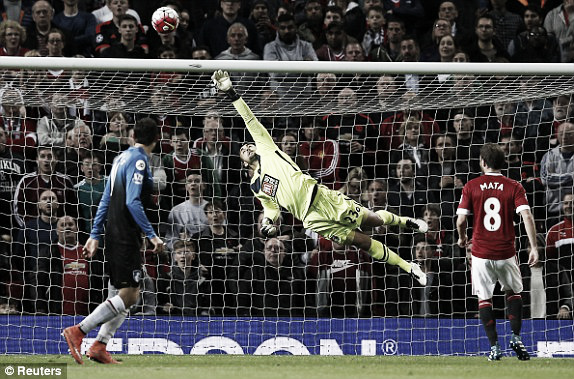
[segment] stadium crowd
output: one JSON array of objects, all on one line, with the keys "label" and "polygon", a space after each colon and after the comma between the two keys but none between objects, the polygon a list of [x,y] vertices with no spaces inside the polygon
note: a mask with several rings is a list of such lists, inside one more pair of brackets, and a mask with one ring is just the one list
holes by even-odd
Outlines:
[{"label": "stadium crowd", "polygon": [[[92,108],[82,100],[90,79],[80,72],[50,71],[46,74],[52,83],[77,91],[74,106],[60,93],[44,98],[42,107],[28,106],[24,100],[16,72],[2,74],[0,138],[0,313],[85,315],[106,297],[105,246],[91,261],[82,257],[82,243],[86,241],[115,156],[133,144],[133,125],[139,118],[152,117],[161,127],[161,141],[151,159],[155,195],[146,205],[146,213],[169,247],[166,256],[142,250],[146,262],[140,302],[130,312],[144,315],[334,317],[410,316],[419,317],[478,317],[478,301],[471,293],[470,272],[471,254],[456,245],[455,214],[463,185],[480,174],[479,149],[486,142],[500,143],[508,157],[505,175],[523,184],[536,220],[541,260],[536,267],[527,266],[527,238],[517,222],[517,243],[524,282],[525,317],[571,319],[574,266],[573,205],[574,142],[573,99],[568,94],[552,98],[471,108],[349,114],[318,114],[314,117],[264,119],[281,149],[317,180],[374,210],[389,209],[402,216],[423,218],[429,225],[429,231],[421,236],[384,227],[366,231],[408,260],[417,260],[430,279],[424,288],[396,268],[373,260],[367,253],[322,239],[285,213],[278,238],[265,239],[261,233],[261,206],[250,191],[250,171],[237,159],[244,136],[242,121],[211,112],[203,116],[136,114]],[[304,61],[453,62],[574,62],[574,33],[568,21],[574,19],[574,0],[450,0],[224,0],[218,1],[26,0],[4,3],[0,31],[0,56],[31,56]],[[362,78],[319,73],[311,81],[273,75],[263,80],[274,97],[297,85],[314,96],[329,98],[341,109],[358,101],[351,85],[332,94],[336,82],[361,84]],[[150,25],[152,11],[163,5],[174,7],[180,16],[180,25],[175,33],[158,35]],[[400,77],[380,76],[376,90],[400,87],[405,99],[418,92],[421,83],[415,74]],[[504,312],[504,294],[499,291],[494,301],[497,312]],[[21,84],[28,95],[33,92],[33,73]],[[176,74],[161,73],[159,80],[172,80]],[[234,73],[239,89],[245,75]],[[450,80],[440,75],[433,80]]]}]

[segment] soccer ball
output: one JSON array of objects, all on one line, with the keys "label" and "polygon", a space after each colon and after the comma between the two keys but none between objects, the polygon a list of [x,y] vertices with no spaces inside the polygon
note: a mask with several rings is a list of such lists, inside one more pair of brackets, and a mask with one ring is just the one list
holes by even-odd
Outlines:
[{"label": "soccer ball", "polygon": [[161,7],[154,12],[152,16],[152,26],[158,33],[162,34],[166,34],[176,30],[178,26],[179,22],[179,17],[177,13],[174,9],[167,7]]}]

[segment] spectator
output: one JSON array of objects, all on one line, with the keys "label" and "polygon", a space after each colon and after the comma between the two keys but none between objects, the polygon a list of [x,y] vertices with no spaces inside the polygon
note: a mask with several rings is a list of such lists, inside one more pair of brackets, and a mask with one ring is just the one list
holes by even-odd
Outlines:
[{"label": "spectator", "polygon": [[200,32],[199,39],[200,43],[208,47],[211,56],[216,56],[229,47],[226,36],[228,28],[234,23],[238,22],[244,25],[248,31],[248,39],[247,46],[256,53],[260,52],[257,43],[257,29],[252,21],[241,16],[239,12],[241,7],[241,0],[220,0],[221,11],[220,15],[216,16],[212,19],[206,21],[203,26]]},{"label": "spectator", "polygon": [[[524,284],[525,304],[524,311],[525,317],[534,318],[563,319],[567,320],[572,318],[572,283],[569,272],[560,267],[556,260],[548,259],[544,260],[545,244],[544,237],[538,233],[537,238],[539,254],[543,258],[533,266],[525,264],[520,265],[521,273]],[[526,241],[525,243],[526,249],[521,250],[520,254],[524,256],[519,259],[522,263],[527,261],[527,250],[530,244]]]},{"label": "spectator", "polygon": [[84,178],[74,186],[78,194],[79,231],[87,235],[91,232],[92,226],[92,222],[94,218],[100,201],[102,197],[107,180],[102,174],[102,159],[99,155],[95,155],[83,157],[81,164],[81,168]]},{"label": "spectator", "polygon": [[468,111],[460,109],[462,110],[453,110],[452,125],[456,135],[456,159],[468,162],[471,175],[478,175],[481,171],[479,164],[480,147],[484,142],[481,134],[475,131],[475,120]]},{"label": "spectator", "polygon": [[[455,216],[456,205],[464,185],[469,179],[469,166],[467,161],[456,158],[456,140],[455,136],[449,134],[443,135],[438,134],[433,137],[433,144],[430,156],[430,161],[428,165],[428,177],[429,199],[434,203],[441,204],[441,211],[438,216],[442,214],[451,219]],[[452,223],[446,228],[453,228]]]},{"label": "spectator", "polygon": [[13,152],[6,143],[6,132],[4,126],[0,124],[0,177],[3,178],[0,190],[0,254],[9,251],[9,247],[13,240],[17,237],[18,229],[18,225],[13,213],[13,204],[16,187],[22,177],[25,173],[25,164],[23,156]]},{"label": "spectator", "polygon": [[59,257],[52,257],[51,246],[58,241],[57,230],[57,220],[61,202],[59,201],[56,193],[48,189],[42,191],[34,198],[38,200],[32,205],[36,206],[36,211],[27,220],[20,230],[17,244],[15,248],[15,255],[22,258],[24,263],[23,269],[24,281],[24,298],[22,306],[23,311],[29,313],[47,313],[56,311],[54,303],[49,301],[58,297],[52,296],[61,289],[56,282],[52,283],[53,276],[49,275],[53,272],[61,272],[61,268],[56,270],[56,266],[61,263],[55,260]]},{"label": "spectator", "polygon": [[305,16],[304,21],[298,26],[297,33],[302,40],[310,42],[315,50],[317,49],[325,43],[325,36],[323,26],[324,15],[321,0],[306,0],[304,11]]},{"label": "spectator", "polygon": [[346,197],[350,198],[356,202],[365,205],[368,201],[367,189],[369,184],[369,178],[365,170],[359,167],[353,167],[349,169],[347,174],[345,183],[339,188],[339,192],[343,193]]},{"label": "spectator", "polygon": [[[411,117],[420,120],[422,125],[421,133],[423,140],[423,145],[430,146],[431,139],[433,135],[439,133],[440,129],[438,124],[430,114],[420,110],[412,110],[408,109],[404,111],[394,113],[383,120],[380,126],[380,135],[378,143],[378,148],[379,152],[387,152],[396,149],[402,142],[400,135],[400,128],[404,121]],[[396,85],[396,81],[392,84]]]},{"label": "spectator", "polygon": [[574,103],[572,99],[571,95],[562,95],[558,96],[552,100],[552,108],[553,118],[552,127],[553,131],[552,136],[550,141],[551,147],[555,147],[558,143],[557,139],[558,135],[558,129],[561,124],[569,120],[574,114]]},{"label": "spectator", "polygon": [[451,275],[452,268],[449,260],[437,258],[436,245],[423,235],[416,235],[414,238],[413,258],[420,264],[421,268],[426,274],[429,279],[424,287],[412,280],[409,276],[401,274],[399,278],[399,314],[403,316],[426,317],[436,317],[450,315],[452,311],[451,300],[451,288],[452,284]]},{"label": "spectator", "polygon": [[[367,29],[362,41],[363,50],[367,56],[371,56],[373,50],[377,50],[384,49],[383,45],[386,36],[385,35],[384,26],[386,22],[384,15],[384,9],[380,6],[374,6],[369,8],[366,14]],[[386,61],[390,61],[390,58]]]},{"label": "spectator", "polygon": [[124,7],[128,10],[124,12],[133,16],[138,20],[138,23],[142,23],[141,22],[139,15],[134,9],[128,9],[127,8],[129,5],[127,0],[105,0],[105,4],[101,7],[93,11],[92,12],[98,24],[105,23],[109,21],[112,21],[115,15],[114,10],[118,11],[118,8],[124,9]]},{"label": "spectator", "polygon": [[466,26],[459,16],[459,11],[455,1],[441,1],[438,12],[438,18],[448,20],[451,24],[451,34],[456,40],[458,45],[465,46],[469,43],[472,39],[473,34],[471,29],[467,28]]},{"label": "spectator", "polygon": [[383,210],[386,209],[387,203],[388,182],[385,179],[375,178],[368,184],[367,191],[367,208],[373,211]]},{"label": "spectator", "polygon": [[440,58],[440,62],[452,62],[455,54],[457,50],[457,46],[454,38],[450,35],[443,35],[439,40],[438,47],[438,51]]},{"label": "spectator", "polygon": [[561,62],[574,62],[574,36],[571,29],[569,20],[573,19],[569,16],[574,14],[574,1],[570,0],[563,0],[563,3],[557,7],[549,11],[544,20],[544,27],[548,33],[553,33],[556,37],[560,46],[561,56]]},{"label": "spectator", "polygon": [[38,145],[49,145],[60,149],[60,153],[62,153],[66,143],[67,133],[75,126],[75,119],[68,114],[67,99],[64,94],[56,93],[52,95],[49,105],[50,110],[49,115],[43,117],[38,121],[37,128]]},{"label": "spectator", "polygon": [[[540,37],[535,39],[541,40],[542,35],[537,32],[533,32],[534,28],[543,27],[544,31],[544,41],[543,45],[548,48],[546,52],[550,55],[549,59],[554,62],[556,60],[552,57],[558,53],[557,62],[561,62],[560,50],[560,46],[554,33],[549,32],[543,26],[543,14],[540,7],[531,5],[523,12],[523,21],[525,26],[525,30],[520,32],[510,43],[508,46],[508,52],[515,62],[515,55],[517,51],[523,51],[529,44],[531,37]],[[534,34],[531,36],[531,31]]]},{"label": "spectator", "polygon": [[490,0],[492,9],[488,14],[493,17],[494,22],[494,29],[495,35],[499,38],[503,45],[505,47],[509,46],[510,42],[515,38],[520,29],[524,28],[523,20],[520,16],[507,10],[506,6],[507,0]]},{"label": "spectator", "polygon": [[219,316],[235,314],[238,279],[238,253],[240,246],[237,232],[228,226],[225,211],[215,203],[209,203],[204,206],[208,221],[208,226],[192,238],[198,240],[199,248],[199,261],[205,272],[206,281],[200,288],[200,292],[205,295],[205,308],[209,310],[209,314]]},{"label": "spectator", "polygon": [[536,26],[524,34],[521,33],[518,37],[518,42],[515,53],[512,57],[512,62],[518,62],[547,63],[559,63],[561,59],[559,47],[553,35],[548,35],[547,31],[541,26]]},{"label": "spectator", "polygon": [[10,148],[14,152],[22,154],[27,158],[32,155],[32,148],[36,146],[37,139],[36,128],[36,123],[27,118],[22,93],[17,88],[7,88],[2,92],[0,92],[1,102],[1,117],[0,122],[4,127],[7,139],[6,143]]},{"label": "spectator", "polygon": [[12,20],[4,20],[0,25],[0,46],[3,46],[0,50],[0,56],[23,56],[29,50],[23,46],[26,40],[26,29],[17,22]]},{"label": "spectator", "polygon": [[81,54],[86,57],[92,56],[92,46],[95,36],[95,31],[97,24],[96,19],[93,14],[86,12],[78,7],[79,0],[68,0],[64,2],[64,10],[54,16],[53,22],[55,26],[62,30],[67,35],[73,37],[71,46],[70,47],[73,54]]},{"label": "spectator", "polygon": [[339,145],[337,141],[325,138],[325,128],[320,118],[304,117],[301,123],[305,140],[301,143],[299,148],[302,159],[305,163],[301,168],[306,167],[306,169],[311,176],[330,188],[339,188],[339,173],[340,165]]},{"label": "spectator", "polygon": [[62,273],[60,280],[54,284],[61,292],[57,298],[61,303],[58,308],[61,308],[61,313],[65,315],[85,315],[89,314],[90,291],[90,269],[88,261],[84,258],[83,251],[83,247],[78,241],[78,229],[75,218],[68,216],[63,216],[57,220],[57,244],[56,251],[52,251],[52,256],[58,257],[62,267],[58,269],[57,273]]},{"label": "spectator", "polygon": [[255,25],[257,30],[257,41],[258,51],[263,51],[264,46],[275,39],[276,35],[276,30],[273,19],[270,14],[269,6],[266,0],[256,0],[252,2],[252,9],[249,18]]},{"label": "spectator", "polygon": [[239,146],[226,135],[223,126],[223,119],[217,114],[212,113],[205,116],[203,122],[203,137],[195,140],[193,147],[205,157],[205,160],[210,162],[210,165],[205,167],[213,167],[213,171],[211,177],[214,182],[208,184],[212,186],[211,191],[211,196],[226,198],[228,193],[232,187],[240,182],[239,175],[241,164],[240,160],[236,159],[239,154]]},{"label": "spectator", "polygon": [[[405,22],[399,18],[395,17],[387,17],[387,27],[386,31],[387,35],[387,40],[384,46],[387,53],[391,61],[397,61],[401,53],[401,42],[406,33]],[[374,56],[371,53],[371,60],[378,61],[385,61],[380,59],[374,59],[379,56]]]},{"label": "spectator", "polygon": [[[96,56],[101,56],[102,52],[109,48],[114,44],[120,43],[121,36],[119,32],[120,26],[120,18],[129,13],[128,4],[128,0],[108,0],[107,4],[111,9],[113,17],[105,21],[100,22],[96,27],[95,50]],[[138,19],[135,15],[131,14],[129,15],[136,19],[136,29],[131,31],[135,33],[135,41],[132,42],[143,50],[147,55],[149,51],[149,47],[145,36],[145,32]]]},{"label": "spectator", "polygon": [[62,165],[59,169],[75,183],[79,181],[79,177],[81,160],[92,155],[93,143],[92,134],[90,129],[82,119],[75,119],[74,126],[67,134],[66,148],[63,156],[61,160]]},{"label": "spectator", "polygon": [[319,101],[327,106],[336,100],[336,92],[337,76],[332,73],[318,73],[316,76],[316,94],[319,98],[318,102]]},{"label": "spectator", "polygon": [[399,210],[398,214],[402,217],[421,217],[423,205],[427,203],[429,199],[426,190],[426,186],[416,178],[415,171],[416,163],[409,156],[401,159],[396,163],[394,172],[395,176],[393,181],[389,184],[389,189],[387,198],[389,206],[394,207]]},{"label": "spectator", "polygon": [[228,48],[215,57],[215,59],[230,60],[257,60],[262,59],[250,49],[245,46],[248,38],[248,33],[247,29],[243,24],[236,22],[229,27],[227,31],[227,43],[229,44],[229,48]]},{"label": "spectator", "polygon": [[131,15],[124,14],[118,17],[118,23],[119,43],[112,43],[111,46],[104,48],[100,48],[100,57],[107,58],[128,58],[141,59],[148,58],[148,53],[146,48],[142,45],[136,44],[136,38],[138,31],[139,33],[137,20]]},{"label": "spectator", "polygon": [[343,19],[343,10],[339,7],[335,5],[328,5],[325,10],[325,14],[323,22],[323,28],[326,29],[328,25],[332,22],[338,22],[342,24],[344,20]]},{"label": "spectator", "polygon": [[169,315],[186,316],[194,316],[202,314],[198,301],[199,293],[199,284],[202,279],[200,272],[199,260],[197,256],[198,252],[197,243],[191,240],[176,240],[173,245],[170,271],[165,275],[160,276],[157,283],[158,293],[158,302],[161,307],[161,311]]},{"label": "spectator", "polygon": [[421,48],[420,59],[421,61],[430,62],[434,62],[441,61],[441,58],[439,50],[439,45],[441,38],[448,35],[452,37],[452,26],[449,20],[437,19],[433,25],[433,28],[430,35],[426,39],[426,43],[422,44]]},{"label": "spectator", "polygon": [[[404,36],[400,44],[400,54],[396,61],[401,62],[418,62],[420,59],[420,48],[418,43],[416,39],[412,36]],[[414,94],[418,94],[420,89],[419,83],[420,81],[420,76],[416,74],[408,74],[404,76],[404,86],[408,92]]]},{"label": "spectator", "polygon": [[208,221],[205,212],[205,206],[208,202],[202,197],[205,190],[205,185],[202,179],[201,172],[197,170],[189,170],[186,179],[186,187],[188,195],[188,200],[173,207],[170,212],[168,218],[168,227],[166,235],[166,239],[170,245],[177,239],[179,239],[182,235],[188,238],[198,233],[208,225]]},{"label": "spectator", "polygon": [[130,119],[128,115],[122,112],[111,112],[107,114],[108,120],[106,133],[101,137],[99,144],[99,149],[103,151],[105,155],[105,168],[105,172],[109,174],[114,160],[117,155],[128,148],[131,144],[129,131],[134,127],[129,123]]},{"label": "spectator", "polygon": [[314,255],[307,267],[308,272],[312,278],[316,278],[316,302],[318,317],[352,318],[370,316],[370,302],[369,296],[371,288],[371,259],[368,254],[351,246],[346,246],[328,241],[327,246]]},{"label": "spectator", "polygon": [[453,257],[453,247],[454,243],[453,226],[451,221],[452,217],[442,217],[441,203],[429,203],[424,206],[423,215],[423,220],[429,225],[429,229],[426,235],[427,240],[436,246],[436,257]]},{"label": "spectator", "polygon": [[506,47],[495,35],[495,20],[490,14],[484,14],[477,18],[475,29],[476,38],[474,43],[469,48],[468,52],[472,62],[495,62],[501,60],[510,60]]},{"label": "spectator", "polygon": [[365,30],[365,16],[362,11],[361,8],[357,2],[350,0],[334,0],[333,4],[341,8],[343,12],[343,22],[345,29],[346,34],[352,37],[358,41],[362,41]]},{"label": "spectator", "polygon": [[336,21],[329,23],[325,30],[325,34],[326,44],[324,44],[315,51],[319,61],[341,61],[345,59],[345,48],[348,39],[346,34],[343,29],[343,24]]},{"label": "spectator", "polygon": [[[355,41],[349,41],[345,46],[345,61],[362,62],[366,60],[365,56],[365,52],[363,50],[362,46],[359,42]],[[360,74],[358,74],[353,77],[356,79],[360,77]]]},{"label": "spectator", "polygon": [[357,167],[362,167],[366,170],[370,177],[373,177],[374,169],[377,128],[374,123],[366,113],[353,113],[354,110],[358,108],[358,101],[356,92],[347,86],[339,91],[337,98],[338,109],[346,109],[348,114],[331,114],[322,118],[326,123],[327,137],[331,139],[339,142],[341,158],[339,166],[344,167],[352,166]]},{"label": "spectator", "polygon": [[40,0],[35,2],[32,8],[32,17],[34,22],[26,28],[26,40],[23,45],[24,48],[38,50],[41,56],[46,56],[48,53],[47,43],[49,31],[52,29],[52,19],[54,14],[54,10],[48,1]]},{"label": "spectator", "polygon": [[398,147],[391,152],[391,165],[403,158],[408,157],[415,161],[418,172],[422,175],[426,174],[426,170],[422,170],[428,166],[429,158],[429,146],[424,144],[423,141],[422,131],[423,127],[420,117],[420,113],[415,112],[405,119],[401,124],[399,131],[399,138],[401,142]]},{"label": "spectator", "polygon": [[402,19],[407,27],[406,33],[413,33],[420,28],[420,24],[423,20],[425,15],[424,12],[424,8],[421,0],[383,0],[383,5],[388,17],[393,16]]},{"label": "spectator", "polygon": [[151,48],[150,55],[152,57],[160,57],[161,53],[170,48],[174,53],[174,58],[181,59],[191,59],[191,54],[192,46],[195,46],[195,41],[180,36],[179,29],[177,31],[173,31],[169,33],[162,33],[154,32],[157,34],[154,43],[150,43]]},{"label": "spectator", "polygon": [[239,305],[242,314],[249,310],[249,316],[282,317],[292,317],[303,316],[305,293],[305,272],[303,267],[293,260],[293,256],[288,249],[285,242],[277,238],[266,239],[263,251],[257,251],[253,253],[253,264],[250,270],[243,270],[239,285],[239,293],[248,295],[240,297],[241,301]]},{"label": "spectator", "polygon": [[[287,14],[278,17],[277,22],[278,32],[275,40],[265,45],[263,56],[263,60],[278,61],[304,61],[309,60],[314,61],[318,60],[317,56],[312,46],[309,42],[301,40],[296,33],[296,25],[292,15]],[[271,73],[271,86],[281,97],[290,92],[298,91],[309,92],[312,87],[309,85],[310,77],[302,76],[298,74],[281,74]]]},{"label": "spectator", "polygon": [[171,144],[174,150],[162,158],[163,165],[166,169],[167,178],[167,182],[171,184],[167,189],[167,192],[162,193],[163,204],[171,209],[174,206],[184,201],[186,197],[186,173],[190,170],[202,170],[202,177],[206,178],[205,182],[209,183],[213,183],[212,172],[213,172],[212,161],[195,149],[191,148],[189,136],[189,131],[185,128],[176,128],[171,137]]},{"label": "spectator", "polygon": [[49,190],[56,194],[58,203],[65,205],[54,210],[59,212],[54,214],[54,217],[63,215],[64,213],[73,217],[77,216],[77,199],[72,182],[68,176],[56,171],[57,158],[55,156],[51,147],[40,146],[37,150],[37,171],[23,176],[16,188],[14,198],[14,214],[20,227],[24,227],[26,222],[38,216],[38,208],[37,204],[43,191]]},{"label": "spectator", "polygon": [[296,132],[290,131],[286,131],[281,137],[278,144],[281,150],[291,158],[303,171],[307,171],[309,165],[302,154],[302,148],[299,142],[299,137]]},{"label": "spectator", "polygon": [[573,218],[573,207],[574,195],[570,193],[565,193],[562,197],[562,204],[561,204],[563,220],[549,228],[546,238],[546,249],[545,256],[547,262],[553,262],[558,264],[559,268],[568,274],[570,281],[574,280],[574,231],[572,222]]},{"label": "spectator", "polygon": [[541,166],[540,176],[542,183],[546,188],[547,220],[549,226],[556,224],[559,220],[560,206],[560,201],[563,197],[565,193],[573,193],[573,187],[574,157],[574,123],[566,122],[560,125],[558,129],[558,139],[559,145],[546,153],[542,159]]}]

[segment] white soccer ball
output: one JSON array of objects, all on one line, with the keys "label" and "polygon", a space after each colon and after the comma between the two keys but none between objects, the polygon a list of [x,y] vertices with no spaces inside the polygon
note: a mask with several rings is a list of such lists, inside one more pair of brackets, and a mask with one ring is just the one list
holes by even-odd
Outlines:
[{"label": "white soccer ball", "polygon": [[178,14],[174,9],[167,7],[160,7],[153,13],[152,18],[152,26],[158,33],[162,34],[166,34],[172,32],[176,30],[179,24],[179,18]]}]

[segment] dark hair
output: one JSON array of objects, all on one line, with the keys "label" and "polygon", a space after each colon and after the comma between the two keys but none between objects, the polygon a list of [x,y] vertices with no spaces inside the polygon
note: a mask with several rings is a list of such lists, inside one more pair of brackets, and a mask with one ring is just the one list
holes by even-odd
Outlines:
[{"label": "dark hair", "polygon": [[501,147],[497,144],[493,143],[487,143],[481,147],[480,152],[480,156],[485,162],[486,166],[494,170],[500,170],[504,168],[505,162],[505,156],[504,152]]},{"label": "dark hair", "polygon": [[188,139],[190,138],[189,134],[189,130],[188,128],[180,127],[176,127],[172,133],[172,138],[173,136],[186,135],[184,136]]},{"label": "dark hair", "polygon": [[191,247],[193,251],[197,253],[198,251],[198,246],[196,241],[192,239],[183,240],[179,239],[174,242],[172,247],[173,253],[177,250],[182,248]]},{"label": "dark hair", "polygon": [[290,13],[286,13],[281,15],[277,18],[277,23],[295,21],[294,16]]},{"label": "dark hair", "polygon": [[325,16],[327,12],[328,12],[340,14],[343,19],[343,11],[341,7],[334,5],[330,5],[332,6],[327,6],[325,9]]},{"label": "dark hair", "polygon": [[140,119],[136,123],[134,129],[134,139],[136,143],[140,143],[144,145],[150,145],[158,140],[158,128],[156,122],[152,119],[148,117]]},{"label": "dark hair", "polygon": [[118,24],[121,25],[122,22],[126,20],[130,20],[134,22],[136,26],[139,24],[137,19],[132,15],[128,14],[123,14],[125,15],[121,15],[118,20]]},{"label": "dark hair", "polygon": [[164,7],[165,6],[170,6],[170,5],[176,8],[175,11],[179,14],[183,8],[181,2],[177,0],[165,0],[160,3],[160,6]]},{"label": "dark hair", "polygon": [[493,28],[496,24],[495,20],[493,16],[487,13],[481,15],[476,18],[475,27],[476,28],[480,19],[487,19],[492,21]]},{"label": "dark hair", "polygon": [[434,251],[438,250],[437,249],[437,243],[430,238],[429,238],[424,234],[416,234],[413,238],[412,246],[415,247],[418,243],[423,242],[427,244]]},{"label": "dark hair", "polygon": [[441,215],[441,208],[439,204],[433,203],[429,203],[424,206],[424,210],[427,211],[434,213],[440,217]]},{"label": "dark hair", "polygon": [[399,23],[404,30],[405,28],[405,24],[404,20],[396,16],[392,15],[388,17],[385,17],[387,22],[387,25],[392,22],[397,23]]}]

